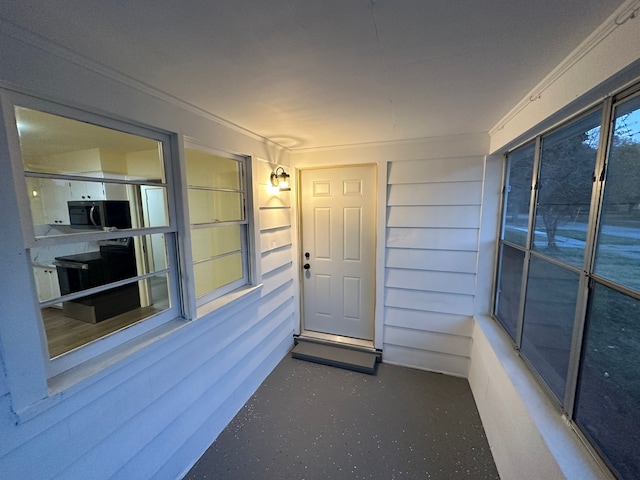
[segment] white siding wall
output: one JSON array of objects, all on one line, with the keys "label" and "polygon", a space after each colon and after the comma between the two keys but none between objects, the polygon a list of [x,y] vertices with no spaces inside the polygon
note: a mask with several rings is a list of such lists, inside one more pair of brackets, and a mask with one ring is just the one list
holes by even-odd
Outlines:
[{"label": "white siding wall", "polygon": [[474,302],[484,156],[461,157],[392,162],[389,167],[387,211],[387,253],[385,275],[385,317],[383,354],[386,361],[463,376],[468,374]]},{"label": "white siding wall", "polygon": [[376,300],[384,306],[376,320],[379,324],[376,342],[383,350],[383,361],[461,376],[468,375],[476,285],[477,259],[484,171],[484,155],[488,149],[488,135],[456,135],[412,142],[299,152],[293,152],[291,161],[294,166],[302,168],[375,162],[382,168],[387,168],[386,202],[378,208],[387,208],[378,220],[384,224],[386,238],[377,238],[385,247],[384,263],[376,266],[384,272],[382,293]]},{"label": "white siding wall", "polygon": [[267,188],[271,173],[277,166],[264,161],[260,161],[258,171],[258,193],[260,209],[260,246],[262,258],[262,272],[264,287],[263,292],[270,292],[285,285],[288,287],[288,291],[293,295],[292,239],[296,235],[292,233],[291,220],[291,200],[292,192],[270,193]]},{"label": "white siding wall", "polygon": [[[36,404],[30,418],[17,416],[12,408],[9,386],[21,380],[9,375],[2,360],[7,345],[0,342],[0,478],[15,479],[77,478],[176,479],[192,465],[291,347],[296,312],[292,274],[290,211],[289,205],[273,205],[280,200],[264,195],[262,185],[258,185],[260,227],[259,246],[264,286],[252,293],[212,313],[152,337],[130,355],[101,364],[94,374]],[[288,163],[288,154],[253,135],[225,125],[194,107],[177,104],[142,85],[131,85],[117,75],[88,64],[81,66],[66,60],[64,51],[52,54],[0,32],[0,65],[0,81],[34,91],[46,97],[172,132],[178,132],[216,149]],[[1,322],[21,322],[21,312],[6,297],[6,290],[0,289]],[[0,250],[0,270],[11,264],[14,257],[24,255],[24,251]],[[2,211],[3,224],[11,224],[17,233],[20,227],[15,213]],[[263,166],[254,182],[266,184],[268,177]],[[15,273],[23,283],[29,281],[29,271]],[[30,295],[25,295],[22,304],[28,308],[33,302]]]}]

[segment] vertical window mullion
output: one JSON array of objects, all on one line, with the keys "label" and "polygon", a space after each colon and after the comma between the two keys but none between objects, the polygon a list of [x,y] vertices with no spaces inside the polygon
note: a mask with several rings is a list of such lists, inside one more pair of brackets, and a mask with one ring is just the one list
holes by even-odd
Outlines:
[{"label": "vertical window mullion", "polygon": [[505,224],[506,200],[508,179],[509,171],[508,154],[506,151],[503,156],[502,167],[502,185],[499,211],[501,216],[500,221],[498,238],[496,242],[496,250],[497,254],[495,258],[494,267],[494,280],[492,288],[492,295],[491,297],[493,302],[492,309],[493,316],[497,318],[501,294],[499,286],[501,281],[502,273],[502,259],[501,250],[503,243],[501,238],[505,228]]},{"label": "vertical window mullion", "polygon": [[605,101],[602,113],[599,143],[597,158],[594,166],[592,192],[583,265],[579,288],[579,294],[576,308],[568,374],[563,406],[568,418],[572,418],[573,414],[583,341],[586,317],[591,289],[590,275],[593,270],[593,264],[595,257],[595,250],[599,222],[602,206],[604,183],[604,171],[608,154],[609,139],[612,134],[613,120],[613,110],[612,97],[608,97]]},{"label": "vertical window mullion", "polygon": [[520,302],[517,321],[517,332],[515,341],[517,350],[521,350],[524,318],[525,302],[531,253],[531,249],[534,239],[535,232],[534,229],[537,210],[538,183],[539,181],[541,157],[541,136],[537,136],[535,142],[535,150],[531,183],[530,190],[530,197],[528,227],[528,233],[525,248],[525,254],[522,277],[520,296]]}]

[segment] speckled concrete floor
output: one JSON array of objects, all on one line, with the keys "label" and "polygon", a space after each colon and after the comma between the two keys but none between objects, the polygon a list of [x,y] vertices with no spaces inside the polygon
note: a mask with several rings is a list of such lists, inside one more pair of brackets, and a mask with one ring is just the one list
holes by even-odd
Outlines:
[{"label": "speckled concrete floor", "polygon": [[234,480],[267,479],[325,480],[334,479],[499,479],[468,383],[464,379],[379,363],[377,373],[373,376],[293,359],[287,355],[184,478],[185,480],[216,479]]}]

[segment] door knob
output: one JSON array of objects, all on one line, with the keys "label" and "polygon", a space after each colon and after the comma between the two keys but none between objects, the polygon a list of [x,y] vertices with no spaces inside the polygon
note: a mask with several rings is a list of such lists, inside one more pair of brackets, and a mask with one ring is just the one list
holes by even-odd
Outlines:
[{"label": "door knob", "polygon": [[310,265],[311,264],[307,263],[303,265],[303,267],[305,270],[309,270],[310,269]]}]

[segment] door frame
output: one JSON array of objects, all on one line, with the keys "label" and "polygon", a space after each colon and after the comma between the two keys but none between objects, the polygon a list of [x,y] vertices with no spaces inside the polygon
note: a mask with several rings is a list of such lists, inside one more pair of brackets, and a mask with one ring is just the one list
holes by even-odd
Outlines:
[{"label": "door frame", "polygon": [[296,271],[298,280],[295,284],[295,294],[298,298],[295,303],[298,320],[293,331],[297,335],[306,335],[310,333],[304,330],[302,283],[303,282],[301,250],[302,241],[301,216],[302,193],[298,187],[301,183],[301,174],[303,170],[335,169],[349,167],[376,166],[376,182],[375,245],[375,279],[374,310],[374,337],[373,342],[358,340],[329,334],[315,333],[308,335],[319,339],[354,345],[369,347],[382,350],[383,346],[384,302],[385,255],[386,243],[386,218],[388,161],[367,161],[341,164],[319,165],[305,165],[291,168],[292,177],[296,179],[293,186],[295,202],[292,202],[292,206],[295,210],[292,216],[292,226],[297,233],[293,250],[292,266]]}]

